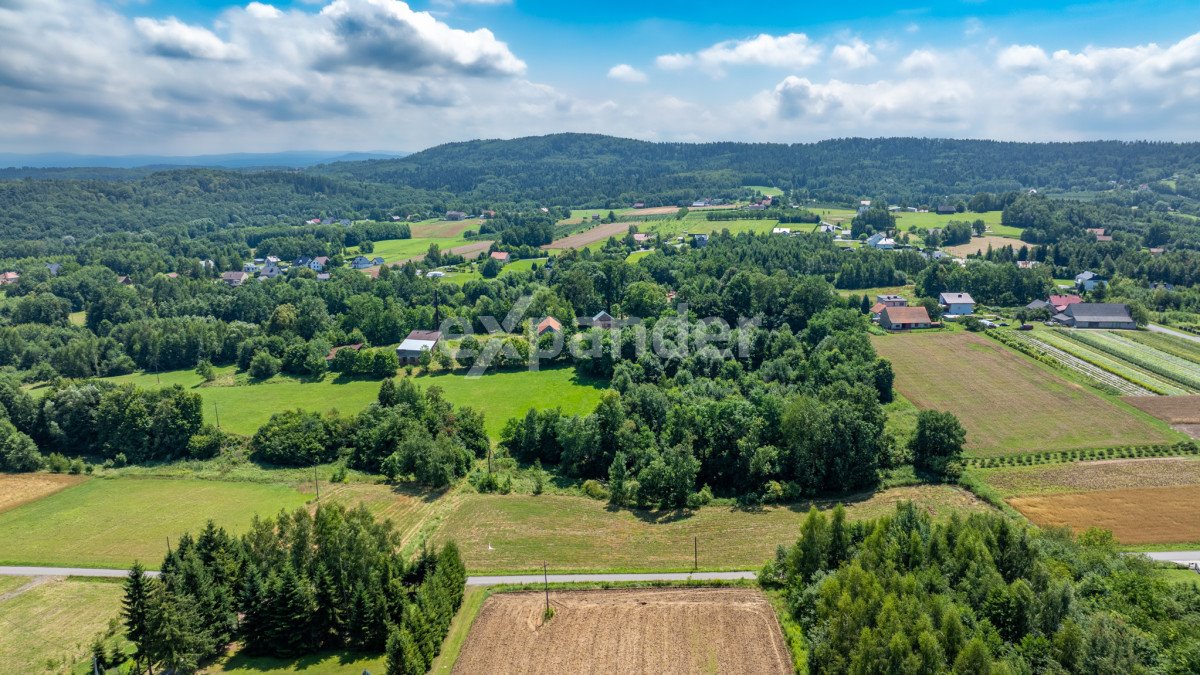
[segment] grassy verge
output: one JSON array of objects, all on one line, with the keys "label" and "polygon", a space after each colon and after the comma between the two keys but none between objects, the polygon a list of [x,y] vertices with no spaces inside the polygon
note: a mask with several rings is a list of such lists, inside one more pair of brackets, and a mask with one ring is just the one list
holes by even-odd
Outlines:
[{"label": "grassy verge", "polygon": [[439,654],[434,660],[428,673],[450,673],[462,649],[474,621],[486,599],[492,592],[490,588],[483,587],[467,586],[465,591],[462,603],[452,622]]},{"label": "grassy verge", "polygon": [[805,675],[809,672],[807,659],[808,659],[807,645],[802,628],[789,611],[782,591],[764,589],[764,593],[775,612],[784,636],[785,641],[791,653],[794,670],[797,675]]}]

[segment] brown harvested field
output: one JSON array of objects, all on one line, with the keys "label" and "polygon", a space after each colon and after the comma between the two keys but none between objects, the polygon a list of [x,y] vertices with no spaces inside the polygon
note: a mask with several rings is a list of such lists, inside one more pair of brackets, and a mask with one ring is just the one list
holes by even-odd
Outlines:
[{"label": "brown harvested field", "polygon": [[1041,466],[1017,467],[981,470],[977,472],[984,481],[1005,496],[1019,496],[1023,497],[1048,494],[1137,488],[1183,486],[1200,486],[1200,458],[1157,458],[1108,460]]},{"label": "brown harvested field", "polygon": [[944,250],[954,256],[962,257],[979,252],[986,252],[990,244],[994,248],[998,249],[1005,246],[1012,246],[1018,250],[1023,244],[1020,240],[992,235],[986,235],[982,237],[975,237],[968,243],[948,247],[944,247]]},{"label": "brown harvested field", "polygon": [[1126,402],[1159,419],[1171,424],[1200,424],[1200,396],[1149,396],[1145,397],[1126,397],[1122,399]]},{"label": "brown harvested field", "polygon": [[1007,502],[1039,526],[1068,526],[1077,533],[1092,526],[1111,530],[1117,542],[1128,545],[1200,542],[1200,516],[1196,510],[1200,500],[1200,485],[1119,489],[1070,494],[1058,494],[1009,498]]},{"label": "brown harvested field", "polygon": [[419,223],[411,225],[412,238],[452,238],[457,237],[466,230],[476,228],[483,222],[479,219],[468,219],[459,221],[442,221],[430,223]]},{"label": "brown harvested field", "polygon": [[906,332],[871,338],[879,354],[893,363],[896,389],[919,408],[952,411],[968,431],[966,449],[971,456],[996,456],[1023,452],[1095,448],[1134,444],[1154,444],[1168,441],[1167,431],[1140,417],[1133,411],[1063,378],[1044,367],[994,341],[970,332]]},{"label": "brown harvested field", "polygon": [[27,503],[31,502],[82,482],[85,478],[81,476],[60,474],[48,474],[33,473],[29,474],[0,474],[0,513]]},{"label": "brown harvested field", "polygon": [[489,596],[472,627],[454,668],[453,673],[596,673],[710,673],[760,675],[792,673],[791,658],[772,607],[758,590],[738,588],[653,589],[588,591],[553,591],[549,598],[555,614],[548,622],[543,621],[544,595],[538,592],[504,593]]},{"label": "brown harvested field", "polygon": [[621,222],[602,224],[582,232],[576,233],[542,246],[543,250],[554,250],[572,248],[581,248],[593,243],[606,240],[611,236],[622,235],[628,231],[631,225],[636,225],[640,223]]},{"label": "brown harvested field", "polygon": [[[468,259],[476,258],[489,249],[493,242],[490,239],[485,241],[479,241],[451,248],[443,252],[457,255],[461,255]],[[424,259],[426,254],[423,253],[418,255],[388,264],[392,266],[399,266],[410,261],[419,261]]]},{"label": "brown harvested field", "polygon": [[680,207],[672,206],[664,206],[662,207],[652,207],[632,210],[631,213],[637,215],[666,215],[678,213]]}]

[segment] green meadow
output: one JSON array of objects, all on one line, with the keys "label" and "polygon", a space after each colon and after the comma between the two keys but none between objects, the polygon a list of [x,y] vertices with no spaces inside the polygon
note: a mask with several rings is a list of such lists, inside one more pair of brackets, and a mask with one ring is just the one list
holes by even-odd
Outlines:
[{"label": "green meadow", "polygon": [[[375,401],[381,380],[362,378],[346,378],[329,373],[321,381],[306,381],[280,375],[262,382],[250,383],[237,376],[231,385],[220,385],[231,380],[232,368],[219,369],[217,384],[205,385],[201,377],[190,370],[169,371],[161,374],[141,373],[105,379],[117,382],[129,382],[141,387],[171,386],[177,384],[203,396],[205,419],[230,432],[251,435],[277,411],[297,408],[322,412],[356,413]],[[413,381],[422,387],[437,386],[443,389],[446,400],[456,405],[469,405],[484,412],[487,431],[496,440],[508,418],[522,416],[531,408],[561,407],[568,414],[588,413],[594,408],[607,385],[606,381],[578,375],[572,367],[554,367],[537,371],[519,370],[488,373],[478,377],[470,377],[460,373],[439,373],[415,376]]]},{"label": "green meadow", "polygon": [[[466,239],[460,236],[452,237],[420,237],[408,239],[401,239],[383,240],[376,242],[374,250],[368,257],[382,257],[388,263],[398,262],[426,253],[431,244],[437,244],[442,251],[468,243]],[[348,259],[358,254],[358,247],[351,247],[346,250]]]}]

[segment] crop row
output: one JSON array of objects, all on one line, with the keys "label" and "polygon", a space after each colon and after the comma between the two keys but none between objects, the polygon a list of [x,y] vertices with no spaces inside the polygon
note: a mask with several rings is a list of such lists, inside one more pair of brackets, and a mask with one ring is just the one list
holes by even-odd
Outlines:
[{"label": "crop row", "polygon": [[1200,448],[1192,441],[1185,441],[1180,443],[1114,447],[1069,451],[1049,451],[1028,453],[988,458],[967,458],[964,463],[971,468],[997,468],[1013,466],[1025,466],[1111,459],[1130,459],[1148,457],[1184,456],[1200,454]]},{"label": "crop row", "polygon": [[1200,391],[1200,366],[1194,363],[1166,353],[1152,347],[1127,340],[1113,333],[1102,331],[1095,332],[1075,330],[1065,333],[1069,338],[1095,349],[1132,364],[1167,379],[1178,383],[1195,391]]},{"label": "crop row", "polygon": [[1127,339],[1149,346],[1200,365],[1200,342],[1194,341],[1160,333],[1140,331],[1129,331],[1121,336]]},{"label": "crop row", "polygon": [[1066,352],[1039,340],[1031,334],[997,330],[988,332],[988,334],[1009,346],[1039,361],[1074,372],[1091,380],[1108,393],[1131,396],[1152,396],[1157,393],[1104,370]]},{"label": "crop row", "polygon": [[1185,395],[1189,393],[1186,389],[1135,367],[1127,362],[1113,358],[1101,352],[1089,348],[1081,343],[1055,331],[1042,331],[1037,334],[1039,339],[1112,374],[1127,380],[1156,394],[1163,395]]}]

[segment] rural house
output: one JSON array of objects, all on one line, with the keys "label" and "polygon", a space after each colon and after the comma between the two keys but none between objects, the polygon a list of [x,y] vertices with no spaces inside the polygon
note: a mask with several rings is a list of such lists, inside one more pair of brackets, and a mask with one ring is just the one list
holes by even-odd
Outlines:
[{"label": "rural house", "polygon": [[1068,306],[1082,302],[1082,298],[1079,295],[1070,294],[1066,295],[1050,295],[1046,303],[1052,308],[1055,313],[1064,312]]},{"label": "rural house", "polygon": [[1084,291],[1092,291],[1097,286],[1108,285],[1105,278],[1091,271],[1086,271],[1076,275],[1075,280],[1076,287]]},{"label": "rural house", "polygon": [[350,263],[351,268],[356,269],[366,269],[372,265],[372,261],[364,256],[360,255],[352,259]]},{"label": "rural house", "polygon": [[954,214],[958,211],[955,206],[946,204],[941,204],[936,209],[936,213],[939,215],[947,215]]},{"label": "rural house", "polygon": [[557,333],[562,331],[562,325],[556,318],[548,316],[540,320],[536,326],[536,333],[539,337],[547,332],[555,332]]},{"label": "rural house", "polygon": [[276,264],[269,264],[261,270],[259,277],[271,279],[282,275],[283,273],[282,269]]},{"label": "rural house", "polygon": [[326,362],[332,362],[339,351],[346,349],[353,351],[360,351],[364,345],[361,343],[355,343],[353,344],[345,345],[334,347],[330,350],[325,358]]},{"label": "rural house", "polygon": [[222,273],[222,280],[229,286],[235,288],[240,286],[249,278],[249,274],[243,271],[230,271]]},{"label": "rural house", "polygon": [[1025,306],[1025,309],[1031,310],[1035,311],[1045,309],[1049,310],[1051,306],[1047,301],[1038,299],[1034,300]]},{"label": "rural house", "polygon": [[510,259],[510,253],[503,251],[494,251],[490,253],[490,258],[496,260],[501,263],[508,263]]},{"label": "rural house", "polygon": [[1127,305],[1112,303],[1076,303],[1067,307],[1066,311],[1055,316],[1055,320],[1074,328],[1131,329],[1136,329],[1136,324]]},{"label": "rural house", "polygon": [[11,271],[0,274],[0,285],[4,285],[17,283],[20,277],[19,272]]},{"label": "rural house", "polygon": [[248,274],[255,274],[260,270],[260,266],[252,262],[245,262],[242,267],[242,271]]},{"label": "rural house", "polygon": [[467,214],[461,211],[447,211],[445,214],[445,220],[450,221],[460,221],[466,218]]},{"label": "rural house", "polygon": [[973,314],[975,302],[971,296],[967,293],[947,293],[939,294],[939,304],[943,306],[946,314],[958,316]]},{"label": "rural house", "polygon": [[885,233],[881,232],[877,232],[866,239],[866,245],[872,248],[883,250],[890,250],[895,248],[896,243],[894,239],[887,237]]},{"label": "rural house", "polygon": [[887,294],[885,295],[877,295],[876,299],[878,303],[888,307],[903,307],[907,306],[907,299],[902,296]]},{"label": "rural house", "polygon": [[879,322],[880,326],[888,330],[897,331],[932,327],[932,322],[925,307],[886,307],[881,312]]},{"label": "rural house", "polygon": [[417,363],[422,351],[427,350],[432,352],[435,348],[441,337],[440,331],[431,331],[413,330],[397,348],[396,352],[401,364],[413,364]]},{"label": "rural house", "polygon": [[589,326],[594,328],[609,329],[614,327],[618,324],[617,320],[606,311],[602,310],[591,318],[587,318],[580,320],[580,325],[585,326]]}]

